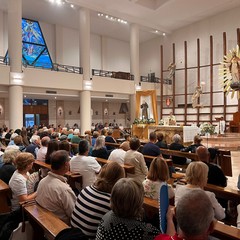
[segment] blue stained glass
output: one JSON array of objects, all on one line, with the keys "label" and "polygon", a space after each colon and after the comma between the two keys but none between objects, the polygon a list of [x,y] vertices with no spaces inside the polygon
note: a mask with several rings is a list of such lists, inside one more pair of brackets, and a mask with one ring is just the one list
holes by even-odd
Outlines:
[{"label": "blue stained glass", "polygon": [[22,53],[25,59],[29,65],[32,65],[36,59],[37,58],[38,58],[40,54],[44,51],[45,47],[46,46],[41,46],[37,45],[29,44],[24,43],[22,49]]},{"label": "blue stained glass", "polygon": [[[28,65],[37,67],[48,68],[52,68],[53,64],[44,39],[39,23],[36,21],[26,19],[22,19],[22,61],[23,65]],[[4,61],[6,62],[9,61],[9,55],[7,51]]]},{"label": "blue stained glass", "polygon": [[40,27],[38,22],[25,19],[22,19],[22,40],[23,42],[34,43],[38,44],[45,45],[45,43]]},{"label": "blue stained glass", "polygon": [[52,68],[52,63],[51,59],[50,59],[46,48],[45,50],[38,59],[34,65],[34,66],[39,67],[48,68]]}]

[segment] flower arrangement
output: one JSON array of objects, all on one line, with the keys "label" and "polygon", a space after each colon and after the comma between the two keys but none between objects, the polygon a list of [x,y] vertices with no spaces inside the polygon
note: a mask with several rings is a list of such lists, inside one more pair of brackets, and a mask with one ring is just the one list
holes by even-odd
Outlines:
[{"label": "flower arrangement", "polygon": [[164,125],[164,120],[162,118],[159,122],[159,125]]},{"label": "flower arrangement", "polygon": [[155,120],[153,118],[147,119],[134,118],[136,119],[134,120],[133,124],[146,124],[155,123]]},{"label": "flower arrangement", "polygon": [[207,133],[209,133],[211,135],[214,133],[215,129],[215,128],[211,123],[205,122],[200,125],[201,134],[204,135]]}]

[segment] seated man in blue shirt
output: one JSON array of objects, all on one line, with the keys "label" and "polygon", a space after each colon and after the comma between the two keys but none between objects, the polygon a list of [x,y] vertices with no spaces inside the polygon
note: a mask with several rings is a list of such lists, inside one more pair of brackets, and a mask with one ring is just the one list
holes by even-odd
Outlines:
[{"label": "seated man in blue shirt", "polygon": [[162,153],[160,153],[160,148],[157,146],[155,144],[157,140],[157,137],[155,132],[151,132],[149,135],[149,142],[146,144],[144,146],[142,150],[142,154],[145,155],[154,156],[158,156]]}]

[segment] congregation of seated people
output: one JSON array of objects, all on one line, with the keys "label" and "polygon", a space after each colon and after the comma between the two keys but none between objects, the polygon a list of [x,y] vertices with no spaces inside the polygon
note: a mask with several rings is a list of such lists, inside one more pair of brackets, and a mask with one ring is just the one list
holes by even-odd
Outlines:
[{"label": "congregation of seated people", "polygon": [[[227,181],[226,177],[221,175],[219,167],[209,162],[210,156],[208,149],[201,145],[196,146],[194,150],[201,161],[189,163],[186,172],[187,186],[178,185],[175,192],[172,186],[168,184],[168,197],[176,207],[176,216],[180,229],[176,230],[172,222],[173,214],[168,213],[167,217],[169,224],[167,234],[170,238],[163,238],[159,228],[150,224],[143,211],[143,202],[144,196],[158,201],[160,192],[160,186],[167,183],[169,179],[169,169],[158,147],[167,148],[162,134],[150,133],[149,140],[139,152],[141,144],[137,137],[131,137],[127,133],[125,144],[121,144],[120,148],[108,149],[105,145],[106,141],[116,143],[116,139],[110,140],[112,131],[99,131],[95,129],[86,133],[86,137],[80,136],[79,129],[57,131],[47,127],[39,129],[33,129],[30,136],[27,129],[23,128],[15,137],[2,156],[2,165],[0,169],[0,178],[10,186],[12,193],[12,210],[16,211],[22,202],[35,199],[38,204],[50,211],[71,227],[78,228],[90,239],[115,239],[117,235],[119,239],[193,239],[192,236],[203,236],[204,240],[213,230],[213,217],[220,220],[225,218],[225,210],[218,202],[214,194],[203,190],[204,186],[209,183],[226,187]],[[35,159],[51,164],[51,170],[42,169],[41,179],[36,190],[29,192],[28,185],[33,165]],[[214,210],[204,216],[200,216],[202,211],[196,214],[196,219],[206,219],[206,224],[192,233],[188,233],[188,229],[184,224],[184,220],[188,225],[193,220],[189,215],[195,214],[197,206],[205,213],[206,203]],[[77,186],[77,192],[69,186],[65,175],[69,170],[73,173],[82,174],[82,184]],[[181,136],[173,136],[173,142],[169,148],[176,150],[185,149],[181,142]],[[185,202],[199,198],[199,205],[195,204],[191,207],[188,214],[181,215],[186,209]],[[134,165],[134,173],[125,173],[122,164]],[[145,161],[144,155],[156,156],[148,167]],[[108,159],[109,163],[101,166],[96,158]],[[71,152],[72,145],[77,145],[77,153]],[[27,141],[23,141],[22,131],[23,131]],[[18,144],[14,143],[16,136]],[[173,162],[180,160],[172,158]],[[187,163],[186,159],[181,162]],[[91,144],[94,138],[94,145]]]}]

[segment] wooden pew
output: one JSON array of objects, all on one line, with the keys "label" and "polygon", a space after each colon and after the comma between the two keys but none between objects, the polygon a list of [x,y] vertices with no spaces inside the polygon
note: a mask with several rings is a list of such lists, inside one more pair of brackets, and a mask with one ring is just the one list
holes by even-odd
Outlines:
[{"label": "wooden pew", "polygon": [[[157,158],[155,156],[143,155],[146,162],[147,162],[151,163],[154,158]],[[173,163],[171,159],[164,159],[166,162],[168,166],[173,166]]]},{"label": "wooden pew", "polygon": [[[125,172],[125,173],[129,173],[134,174],[135,172],[135,167],[131,165],[125,164],[119,164],[124,168]],[[97,158],[95,159],[99,162],[98,163],[102,165],[112,162],[112,161],[101,158]]]},{"label": "wooden pew", "polygon": [[110,146],[115,148],[119,148],[121,144],[117,143],[105,142],[105,146]]},{"label": "wooden pew", "polygon": [[[221,239],[228,240],[235,240],[240,239],[240,229],[236,229],[238,228],[232,226],[226,225],[224,223],[217,221],[215,225],[215,227],[214,231],[212,235],[217,237]],[[158,200],[154,200],[150,198],[144,197],[144,202],[143,207],[145,210],[146,215],[149,217],[149,216],[153,216],[153,214],[158,214],[159,212],[159,207]]]},{"label": "wooden pew", "polygon": [[[55,238],[59,232],[67,228],[69,228],[69,226],[61,220],[55,215],[46,209],[45,209],[36,203],[29,203],[31,204],[26,203],[28,204],[22,206],[24,210],[27,214],[29,216],[30,220],[32,220],[38,225],[37,227],[33,226],[33,229],[37,232],[35,233],[38,240],[39,239],[44,239],[43,236],[39,236],[39,235],[47,233],[47,236],[51,239],[55,239]],[[37,231],[38,226],[39,227],[44,231]]]},{"label": "wooden pew", "polygon": [[175,156],[188,158],[192,160],[193,161],[198,161],[198,157],[196,153],[183,152],[179,151],[173,150],[168,149],[160,148],[162,154],[171,156]]},{"label": "wooden pew", "polygon": [[228,200],[234,200],[240,203],[240,192],[239,190],[235,190],[228,187],[222,187],[210,184],[207,184],[204,188],[204,190],[210,191],[214,193],[215,193],[216,197],[218,198],[222,198]]},{"label": "wooden pew", "polygon": [[0,214],[5,213],[7,213],[11,211],[11,206],[10,208],[9,202],[11,195],[11,190],[9,186],[3,181],[0,178]]},{"label": "wooden pew", "polygon": [[226,176],[232,176],[232,167],[231,158],[231,154],[230,150],[226,150],[218,149],[217,152],[217,156],[218,164],[221,168]]},{"label": "wooden pew", "polygon": [[[75,182],[77,182],[81,184],[82,186],[82,175],[77,173],[73,173],[69,171],[66,174],[65,172],[65,177],[67,177],[69,185],[74,189],[76,188],[75,186]],[[51,170],[51,165],[39,160],[35,160],[34,163],[34,168],[35,170],[39,170],[40,168],[44,168],[50,170]]]}]

